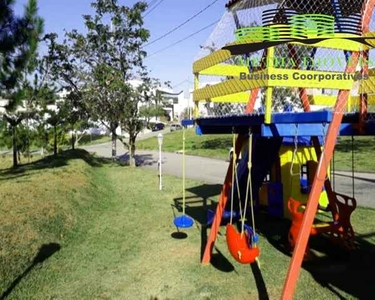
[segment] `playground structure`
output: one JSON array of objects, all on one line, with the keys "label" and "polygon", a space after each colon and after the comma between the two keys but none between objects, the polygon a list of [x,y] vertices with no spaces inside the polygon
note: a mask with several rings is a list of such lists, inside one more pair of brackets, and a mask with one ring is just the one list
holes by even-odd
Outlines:
[{"label": "playground structure", "polygon": [[[288,237],[294,250],[282,293],[282,299],[292,299],[310,235],[326,232],[348,249],[353,248],[354,232],[350,222],[350,216],[356,206],[355,198],[333,192],[328,174],[338,136],[375,135],[375,69],[371,69],[375,43],[375,32],[372,24],[375,0],[323,0],[319,1],[271,0],[233,0],[227,4],[227,10],[193,65],[195,80],[194,100],[195,104],[194,116],[198,134],[231,133],[236,137],[234,144],[234,158],[229,165],[202,260],[203,265],[209,263],[212,251],[222,219],[231,203],[229,215],[232,222],[233,205],[241,206],[243,200],[240,195],[248,194],[256,202],[266,199],[270,211],[281,216],[286,214],[272,208],[274,201],[270,195],[276,195],[282,199],[284,211],[287,207],[293,223]],[[332,221],[322,226],[313,225],[319,202],[326,201],[332,214]],[[289,179],[276,178],[277,168],[287,163],[291,164]],[[241,233],[234,232],[227,226],[227,240],[229,234],[244,239],[244,217],[241,213]],[[282,155],[287,138],[295,145],[291,155]],[[300,163],[296,173],[293,166],[306,150],[312,152]],[[229,251],[240,262],[241,255],[228,240]],[[308,140],[307,148],[300,153],[303,139]],[[246,251],[252,250],[253,239],[247,247]],[[300,211],[302,203],[307,203],[304,212]],[[294,175],[298,175],[297,186],[292,179]],[[242,160],[236,160],[242,150]],[[236,196],[234,190],[244,190]],[[236,248],[246,248],[238,242]],[[245,183],[250,181],[250,187]],[[301,169],[302,164],[306,170]]]},{"label": "playground structure", "polygon": [[[266,206],[268,210],[268,214],[278,217],[292,218],[288,206],[288,199],[291,197],[298,200],[301,204],[306,204],[309,191],[310,191],[318,163],[318,161],[315,150],[309,138],[299,137],[292,138],[284,137],[280,150],[259,191],[259,205]],[[323,208],[327,208],[328,204],[328,197],[324,188],[320,196],[319,205]]]}]

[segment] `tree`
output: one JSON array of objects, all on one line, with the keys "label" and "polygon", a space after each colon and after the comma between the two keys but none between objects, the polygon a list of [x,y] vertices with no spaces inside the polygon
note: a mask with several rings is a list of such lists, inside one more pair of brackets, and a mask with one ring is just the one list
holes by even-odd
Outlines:
[{"label": "tree", "polygon": [[38,42],[43,31],[43,21],[38,15],[37,0],[30,0],[25,7],[25,12],[23,18],[17,18],[13,13],[12,7],[14,0],[1,0],[0,5],[0,88],[2,92],[2,96],[6,97],[9,101],[5,108],[3,115],[5,121],[9,124],[12,136],[13,154],[13,165],[15,168],[18,164],[17,153],[17,127],[24,119],[28,117],[28,109],[19,110],[24,104],[25,97],[28,96],[26,83],[29,75],[33,73],[36,67]]},{"label": "tree", "polygon": [[49,46],[48,57],[50,61],[51,76],[54,82],[56,82],[66,94],[65,102],[66,110],[70,112],[66,118],[66,125],[71,129],[71,145],[73,150],[83,135],[77,138],[77,130],[82,132],[91,125],[89,112],[88,111],[83,100],[84,87],[82,77],[81,79],[82,73],[76,57],[73,52],[72,48],[66,43],[61,44],[57,42],[58,35],[55,33],[50,33],[44,38],[49,41]]},{"label": "tree", "polygon": [[44,110],[44,114],[43,118],[45,123],[48,127],[52,129],[53,143],[53,152],[56,156],[58,152],[58,140],[61,135],[67,132],[70,128],[69,124],[73,114],[71,109],[69,100],[65,98],[62,99],[59,99],[52,105],[47,106]]},{"label": "tree", "polygon": [[[163,115],[164,112],[160,104],[162,100],[162,95],[159,91],[160,84],[158,80],[148,78],[144,78],[142,84],[133,90],[133,95],[131,95],[126,102],[126,108],[121,116],[120,122],[123,130],[129,134],[128,143],[121,142],[126,146],[127,146],[130,154],[130,165],[135,167],[135,144],[138,134],[143,130],[144,126],[148,127],[150,119],[150,117]],[[149,110],[143,107],[149,107]]]},{"label": "tree", "polygon": [[[25,155],[25,156],[29,157],[29,143],[28,145],[30,135],[34,135],[34,131],[30,133],[27,127],[22,123],[17,126],[15,135],[12,135],[12,130],[14,130],[14,127],[10,127],[7,122],[3,122],[0,126],[0,145],[9,148],[11,148],[15,143],[17,151],[16,153],[18,162],[21,162],[21,154]],[[16,137],[16,139],[13,138]]]},{"label": "tree", "polygon": [[[148,5],[144,2],[138,2],[132,7],[123,6],[119,5],[117,0],[97,0],[91,4],[95,11],[93,16],[85,15],[84,20],[87,31],[86,35],[74,30],[67,34],[67,41],[64,47],[70,51],[69,64],[65,65],[69,72],[77,71],[80,85],[79,89],[84,105],[92,120],[100,122],[109,129],[112,135],[112,158],[116,158],[116,142],[118,138],[130,151],[130,165],[135,166],[135,139],[143,127],[142,117],[140,107],[148,103],[156,103],[157,95],[151,91],[159,84],[155,80],[148,78],[147,72],[143,62],[146,52],[142,50],[142,46],[150,36],[148,30],[144,29],[142,15]],[[129,135],[128,143],[115,132],[120,125]],[[65,81],[73,87],[77,85],[77,82],[70,83],[66,77]],[[133,80],[138,79],[138,84]]]}]

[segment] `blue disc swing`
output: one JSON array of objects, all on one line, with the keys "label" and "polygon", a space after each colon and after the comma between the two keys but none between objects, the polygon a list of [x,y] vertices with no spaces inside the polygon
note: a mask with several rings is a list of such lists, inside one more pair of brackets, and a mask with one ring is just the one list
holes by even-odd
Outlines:
[{"label": "blue disc swing", "polygon": [[183,146],[182,161],[183,191],[182,215],[175,218],[173,222],[176,227],[179,228],[189,228],[193,226],[194,222],[194,220],[185,214],[186,199],[185,186],[185,126],[183,126]]}]

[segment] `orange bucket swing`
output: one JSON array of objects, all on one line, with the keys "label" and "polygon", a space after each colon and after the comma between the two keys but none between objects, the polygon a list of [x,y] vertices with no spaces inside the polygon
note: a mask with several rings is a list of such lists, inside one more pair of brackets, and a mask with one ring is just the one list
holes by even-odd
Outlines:
[{"label": "orange bucket swing", "polygon": [[[254,211],[252,190],[251,175],[252,144],[252,133],[249,134],[249,153],[248,168],[249,172],[247,180],[247,185],[245,202],[243,211],[241,203],[237,172],[237,160],[235,148],[235,136],[233,133],[233,143],[234,151],[233,160],[231,202],[231,215],[230,222],[226,228],[226,241],[231,254],[236,261],[242,264],[249,264],[254,263],[261,253],[258,247],[257,248],[258,237],[255,231]],[[232,223],[234,192],[235,180],[236,182],[238,196],[241,220],[241,232],[238,232]],[[252,218],[252,227],[245,224],[245,217],[248,204],[249,194],[250,196],[250,202]]]}]

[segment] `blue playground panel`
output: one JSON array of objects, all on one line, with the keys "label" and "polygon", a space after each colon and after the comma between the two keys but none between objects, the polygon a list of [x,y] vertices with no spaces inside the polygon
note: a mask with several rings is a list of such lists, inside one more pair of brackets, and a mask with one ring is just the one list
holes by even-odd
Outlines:
[{"label": "blue playground panel", "polygon": [[[308,147],[313,146],[313,143],[311,139],[311,136],[298,136],[297,139],[297,145],[300,146],[304,146]],[[285,146],[294,146],[295,144],[295,137],[284,137],[283,140],[282,144]],[[320,145],[324,145],[324,141],[322,137],[318,137]]]},{"label": "blue playground panel", "polygon": [[[207,134],[225,134],[236,133],[245,134],[249,132],[249,127],[255,133],[259,134],[264,137],[283,137],[306,136],[319,136],[323,137],[327,133],[329,124],[332,120],[332,112],[328,111],[320,111],[316,112],[288,113],[277,113],[273,114],[271,124],[264,124],[264,114],[254,115],[244,115],[220,117],[200,118],[196,120],[196,131],[198,135]],[[359,113],[349,113],[344,116],[340,129],[340,135],[347,136],[358,135],[358,131],[353,125],[359,122]],[[368,121],[365,126],[365,131],[364,135],[375,135],[375,121]],[[371,119],[375,114],[369,114]]]},{"label": "blue playground panel", "polygon": [[[269,171],[270,171],[281,145],[281,139],[269,139],[262,137],[258,135],[254,135],[253,140],[253,148],[251,162],[252,160],[252,172],[251,176],[252,180],[253,196],[254,204],[255,208],[259,208],[259,195],[257,191],[259,190],[263,183],[264,179]],[[239,162],[237,169],[238,179],[240,187],[240,192],[243,199],[241,200],[243,201],[246,194],[246,190],[248,174],[248,165],[249,153],[247,149],[246,149],[241,160]],[[236,206],[238,202],[237,193],[235,192],[234,194],[235,196],[234,202]],[[230,200],[228,202],[226,209],[229,209]],[[234,189],[237,189],[237,183],[234,184]]]},{"label": "blue playground panel", "polygon": [[[232,214],[229,210],[225,210],[223,213],[222,218],[223,221],[226,221],[230,219],[231,215],[232,215],[233,220],[235,221],[239,220],[240,216],[240,215],[237,211],[233,211]],[[215,212],[212,210],[208,209],[207,212],[207,225],[211,225],[213,223],[214,215],[215,217]]]},{"label": "blue playground panel", "polygon": [[284,210],[283,191],[283,187],[281,182],[276,182],[274,183],[267,183],[267,187],[268,207],[268,214],[272,216],[279,217],[283,217],[284,215]]},{"label": "blue playground panel", "polygon": [[185,127],[188,126],[190,126],[194,125],[194,121],[195,120],[185,119],[181,121],[181,125]]}]

